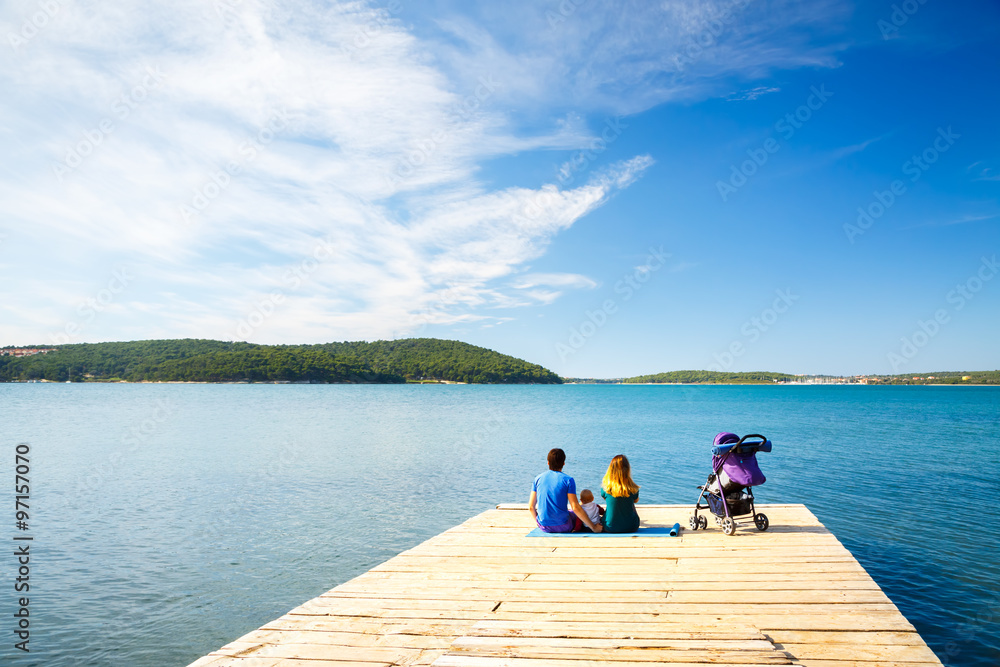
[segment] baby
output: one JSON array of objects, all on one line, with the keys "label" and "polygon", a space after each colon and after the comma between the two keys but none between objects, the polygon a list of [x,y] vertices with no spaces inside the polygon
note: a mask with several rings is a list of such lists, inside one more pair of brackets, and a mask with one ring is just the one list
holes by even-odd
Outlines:
[{"label": "baby", "polygon": [[601,517],[604,512],[604,508],[598,505],[594,500],[593,493],[588,489],[582,489],[580,496],[581,505],[590,520],[596,524],[601,522]]}]

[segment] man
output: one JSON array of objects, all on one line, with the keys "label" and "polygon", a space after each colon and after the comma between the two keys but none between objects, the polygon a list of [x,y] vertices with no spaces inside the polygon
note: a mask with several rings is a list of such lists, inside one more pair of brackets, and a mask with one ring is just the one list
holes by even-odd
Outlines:
[{"label": "man", "polygon": [[529,501],[529,509],[539,528],[543,531],[553,533],[575,532],[581,530],[584,525],[594,532],[601,532],[602,528],[601,524],[591,521],[577,498],[575,480],[562,472],[566,457],[562,449],[556,448],[549,451],[547,458],[549,470],[537,476],[534,481]]}]

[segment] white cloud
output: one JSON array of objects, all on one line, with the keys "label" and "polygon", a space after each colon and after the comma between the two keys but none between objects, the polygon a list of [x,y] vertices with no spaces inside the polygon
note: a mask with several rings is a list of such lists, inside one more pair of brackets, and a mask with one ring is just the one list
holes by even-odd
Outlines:
[{"label": "white cloud", "polygon": [[764,95],[775,92],[779,92],[781,88],[768,86],[758,86],[749,90],[745,90],[729,95],[726,99],[729,101],[752,101]]},{"label": "white cloud", "polygon": [[587,277],[579,274],[565,273],[532,273],[518,277],[511,285],[518,289],[528,289],[540,286],[559,287],[564,287],[576,289],[585,288],[593,289],[597,287],[598,283]]},{"label": "white cloud", "polygon": [[[803,10],[781,25],[746,15],[692,64],[677,70],[675,54],[720,7],[686,1],[653,11],[636,2],[618,22],[601,5],[588,6],[552,29],[542,13],[524,35],[538,40],[530,49],[457,19],[440,23],[443,33],[463,36],[464,47],[422,41],[397,17],[363,3],[204,2],[185,0],[165,5],[133,0],[111,4],[62,3],[50,22],[29,40],[1,51],[0,145],[9,165],[0,178],[0,263],[4,273],[0,335],[8,342],[44,342],[79,316],[80,303],[100,289],[115,266],[128,265],[138,274],[135,284],[82,328],[78,341],[171,336],[239,337],[240,323],[251,322],[250,340],[291,342],[404,335],[428,323],[503,322],[492,310],[550,302],[572,284],[510,282],[528,262],[542,255],[554,237],[636,180],[653,161],[646,155],[579,174],[571,190],[550,185],[490,189],[476,178],[483,160],[522,151],[582,146],[592,137],[579,117],[554,109],[574,99],[585,114],[606,108],[633,111],[696,90],[714,73],[739,72],[741,76],[788,64],[830,64],[829,49],[798,50],[795,34],[765,52],[758,48],[764,39],[812,16],[832,16],[828,6]],[[16,33],[37,5],[21,1],[0,7],[0,34]],[[529,7],[522,3],[508,13],[511,21]],[[526,122],[544,105],[543,122]]]},{"label": "white cloud", "polygon": [[[275,4],[245,2],[218,17],[207,4],[181,2],[166,13],[139,2],[97,12],[77,5],[63,5],[59,18],[19,51],[0,76],[4,90],[18,90],[18,101],[0,112],[7,131],[0,140],[19,167],[0,180],[6,239],[2,249],[6,272],[44,276],[4,299],[5,338],[48,341],[71,323],[84,324],[72,340],[184,335],[239,338],[240,323],[250,339],[276,341],[323,340],[405,334],[423,324],[505,320],[476,312],[485,307],[511,307],[551,301],[553,294],[535,290],[524,299],[494,284],[542,254],[552,238],[636,178],[649,162],[642,158],[607,168],[573,190],[516,188],[488,191],[473,177],[480,159],[521,149],[577,143],[579,126],[526,138],[511,131],[502,113],[488,109],[491,82],[487,77],[471,97],[453,93],[450,81],[426,63],[416,40],[391,18],[361,6],[296,6],[294,14]],[[129,264],[141,276],[136,285],[85,323],[80,322],[80,304],[94,293],[116,262]]]}]

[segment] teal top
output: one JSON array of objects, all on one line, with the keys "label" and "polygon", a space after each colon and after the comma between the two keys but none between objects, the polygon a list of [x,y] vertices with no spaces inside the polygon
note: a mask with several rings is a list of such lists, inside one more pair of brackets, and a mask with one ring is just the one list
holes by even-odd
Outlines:
[{"label": "teal top", "polygon": [[639,526],[639,518],[635,506],[638,499],[638,492],[627,497],[614,497],[602,489],[600,494],[606,501],[606,510],[602,521],[605,531],[613,533],[625,533],[636,532]]}]

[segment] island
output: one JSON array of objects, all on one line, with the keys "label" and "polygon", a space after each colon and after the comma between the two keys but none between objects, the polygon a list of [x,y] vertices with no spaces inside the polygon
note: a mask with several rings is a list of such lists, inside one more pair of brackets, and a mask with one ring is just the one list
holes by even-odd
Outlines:
[{"label": "island", "polygon": [[417,382],[488,384],[558,384],[563,382],[558,375],[538,365],[484,348],[457,341],[427,338],[365,342],[335,342],[311,345],[266,345],[198,339],[160,340],[0,348],[0,382],[266,382],[289,383],[371,383],[379,384]]},{"label": "island", "polygon": [[868,374],[848,376],[828,375],[792,374],[766,371],[726,372],[699,370],[682,370],[646,375],[608,379],[588,378],[563,378],[563,383],[574,384],[740,384],[823,385],[829,384],[848,385],[1000,385],[1000,371],[946,371],[918,374],[906,374],[890,375]]}]

